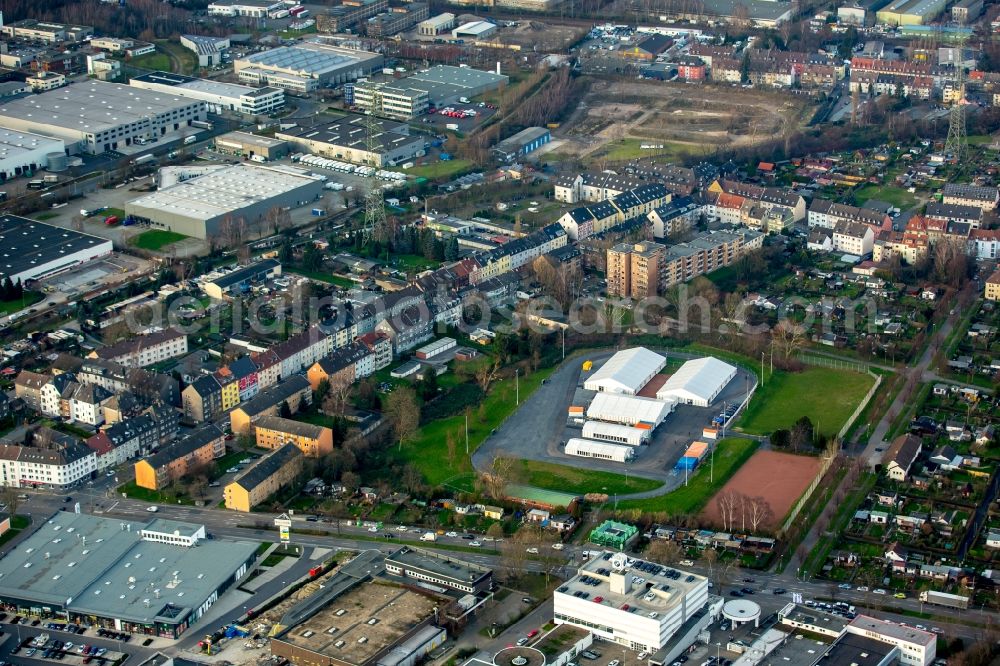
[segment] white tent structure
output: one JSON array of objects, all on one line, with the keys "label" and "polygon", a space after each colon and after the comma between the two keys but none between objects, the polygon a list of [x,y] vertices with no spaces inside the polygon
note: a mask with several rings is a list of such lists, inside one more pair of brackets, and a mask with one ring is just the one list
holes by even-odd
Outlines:
[{"label": "white tent structure", "polygon": [[630,461],[635,456],[635,448],[627,445],[621,445],[578,438],[571,438],[567,443],[565,451],[568,455],[601,459],[622,463]]},{"label": "white tent structure", "polygon": [[606,393],[597,393],[587,410],[587,419],[634,426],[641,423],[647,425],[651,429],[655,429],[673,410],[676,400],[665,401],[656,399]]},{"label": "white tent structure", "polygon": [[583,426],[582,433],[583,438],[637,446],[647,443],[650,437],[651,430],[613,423],[609,423],[598,421],[586,421]]},{"label": "white tent structure", "polygon": [[655,375],[664,368],[666,361],[664,357],[643,347],[638,347],[617,352],[588,378],[584,381],[584,388],[588,390],[626,395],[635,395]]},{"label": "white tent structure", "polygon": [[679,403],[705,407],[709,406],[735,376],[737,371],[735,367],[713,357],[704,357],[686,362],[677,372],[670,376],[657,393],[657,398],[662,400],[673,399]]}]

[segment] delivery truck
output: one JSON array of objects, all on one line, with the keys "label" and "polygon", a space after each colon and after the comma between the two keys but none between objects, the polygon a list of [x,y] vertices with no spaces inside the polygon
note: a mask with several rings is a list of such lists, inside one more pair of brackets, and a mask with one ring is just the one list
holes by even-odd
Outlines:
[{"label": "delivery truck", "polygon": [[952,594],[933,591],[922,591],[919,597],[920,601],[926,603],[944,606],[957,609],[967,609],[969,600],[968,597]]}]

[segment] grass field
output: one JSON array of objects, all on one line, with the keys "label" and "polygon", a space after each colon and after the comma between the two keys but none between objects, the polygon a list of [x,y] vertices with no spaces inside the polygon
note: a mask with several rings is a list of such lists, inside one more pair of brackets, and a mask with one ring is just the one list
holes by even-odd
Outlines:
[{"label": "grass field", "polygon": [[881,200],[887,202],[904,211],[916,205],[917,199],[914,195],[901,188],[896,187],[869,185],[858,189],[855,193],[855,197],[859,205],[871,199]]},{"label": "grass field", "polygon": [[140,68],[158,71],[164,71],[169,72],[173,71],[172,62],[170,56],[164,53],[156,52],[133,58],[127,62],[129,65]]},{"label": "grass field", "polygon": [[130,244],[137,248],[152,251],[158,251],[167,246],[188,238],[188,236],[175,232],[167,230],[148,230],[136,236],[130,240]]},{"label": "grass field", "polygon": [[[646,139],[628,138],[608,146],[601,153],[602,157],[613,161],[628,160],[655,156],[667,159],[677,159],[698,152],[694,146],[681,143]],[[663,149],[641,149],[643,144],[648,145],[663,145]]]},{"label": "grass field", "polygon": [[[470,457],[465,455],[464,438],[464,417],[462,414],[425,424],[415,439],[396,451],[396,457],[402,461],[412,463],[420,470],[429,484],[436,486],[458,477],[469,478],[473,473]],[[494,384],[483,403],[484,420],[480,420],[475,413],[469,419],[469,451],[470,455],[485,439],[515,408],[515,381],[505,380]],[[555,368],[547,368],[520,379],[520,398],[524,402],[552,372]],[[450,431],[459,443],[454,458],[449,460],[446,440]]]},{"label": "grass field", "polygon": [[0,315],[4,315],[19,311],[43,300],[44,296],[41,292],[25,291],[23,298],[9,301],[0,301]]},{"label": "grass field", "polygon": [[836,435],[874,382],[871,376],[851,371],[811,366],[800,372],[775,372],[757,390],[740,424],[744,431],[756,434],[768,434],[777,429],[789,428],[802,416],[808,416],[817,432]]},{"label": "grass field", "polygon": [[194,53],[180,44],[165,40],[158,40],[156,43],[157,48],[165,52],[172,61],[177,63],[176,71],[183,74],[194,74],[198,66],[197,58]]},{"label": "grass field", "polygon": [[439,161],[424,165],[413,167],[405,170],[397,169],[396,170],[411,176],[418,177],[424,177],[430,179],[447,179],[457,174],[470,168],[471,164],[468,160],[460,159],[452,159],[447,161]]},{"label": "grass field", "polygon": [[178,497],[172,494],[160,492],[137,486],[134,480],[118,487],[117,491],[130,498],[153,503],[162,504],[172,504],[193,505],[193,500],[185,497]]},{"label": "grass field", "polygon": [[0,546],[5,544],[17,536],[21,531],[29,526],[31,522],[30,516],[20,515],[14,515],[11,520],[11,528],[1,536],[0,534]]},{"label": "grass field", "polygon": [[604,492],[608,494],[625,494],[653,490],[663,485],[660,481],[635,477],[627,477],[621,474],[585,469],[580,469],[564,465],[537,461],[521,460],[516,472],[521,482],[540,488],[578,494],[584,494],[592,492]]},{"label": "grass field", "polygon": [[357,285],[354,282],[347,278],[337,275],[320,271],[312,271],[300,268],[290,267],[282,267],[285,271],[306,277],[316,281],[323,282],[345,288],[351,288]]},{"label": "grass field", "polygon": [[663,512],[675,515],[695,515],[706,505],[709,500],[750,457],[758,447],[758,441],[741,438],[726,438],[716,443],[713,474],[713,459],[706,459],[689,478],[687,484],[661,496],[645,499],[623,501],[618,503],[618,509],[623,510],[637,509],[646,512]]}]

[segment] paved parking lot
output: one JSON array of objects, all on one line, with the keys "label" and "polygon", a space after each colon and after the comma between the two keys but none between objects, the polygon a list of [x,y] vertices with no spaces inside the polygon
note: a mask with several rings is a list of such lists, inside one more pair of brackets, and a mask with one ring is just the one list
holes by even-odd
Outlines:
[{"label": "paved parking lot", "polygon": [[[691,441],[702,439],[702,431],[723,408],[723,403],[740,404],[755,385],[756,379],[742,368],[709,408],[679,405],[656,430],[649,445],[641,447],[636,460],[628,465],[602,460],[569,456],[564,453],[565,442],[572,437],[580,437],[582,426],[566,422],[567,408],[576,403],[581,393],[591,398],[594,393],[582,390],[581,360],[575,359],[566,362],[513,414],[497,430],[474,454],[473,461],[477,468],[484,469],[497,454],[571,465],[577,467],[622,473],[627,470],[629,474],[661,480],[673,474],[673,467]],[[610,351],[588,356],[597,369],[615,352]],[[667,352],[670,357],[686,360],[694,356]]]}]

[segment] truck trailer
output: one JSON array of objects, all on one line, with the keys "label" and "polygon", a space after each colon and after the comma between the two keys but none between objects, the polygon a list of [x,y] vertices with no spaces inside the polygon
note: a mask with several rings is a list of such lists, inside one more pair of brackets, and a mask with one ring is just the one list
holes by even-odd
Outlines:
[{"label": "truck trailer", "polygon": [[952,594],[933,591],[921,591],[919,598],[921,602],[944,606],[959,609],[967,609],[969,601],[968,597]]}]

